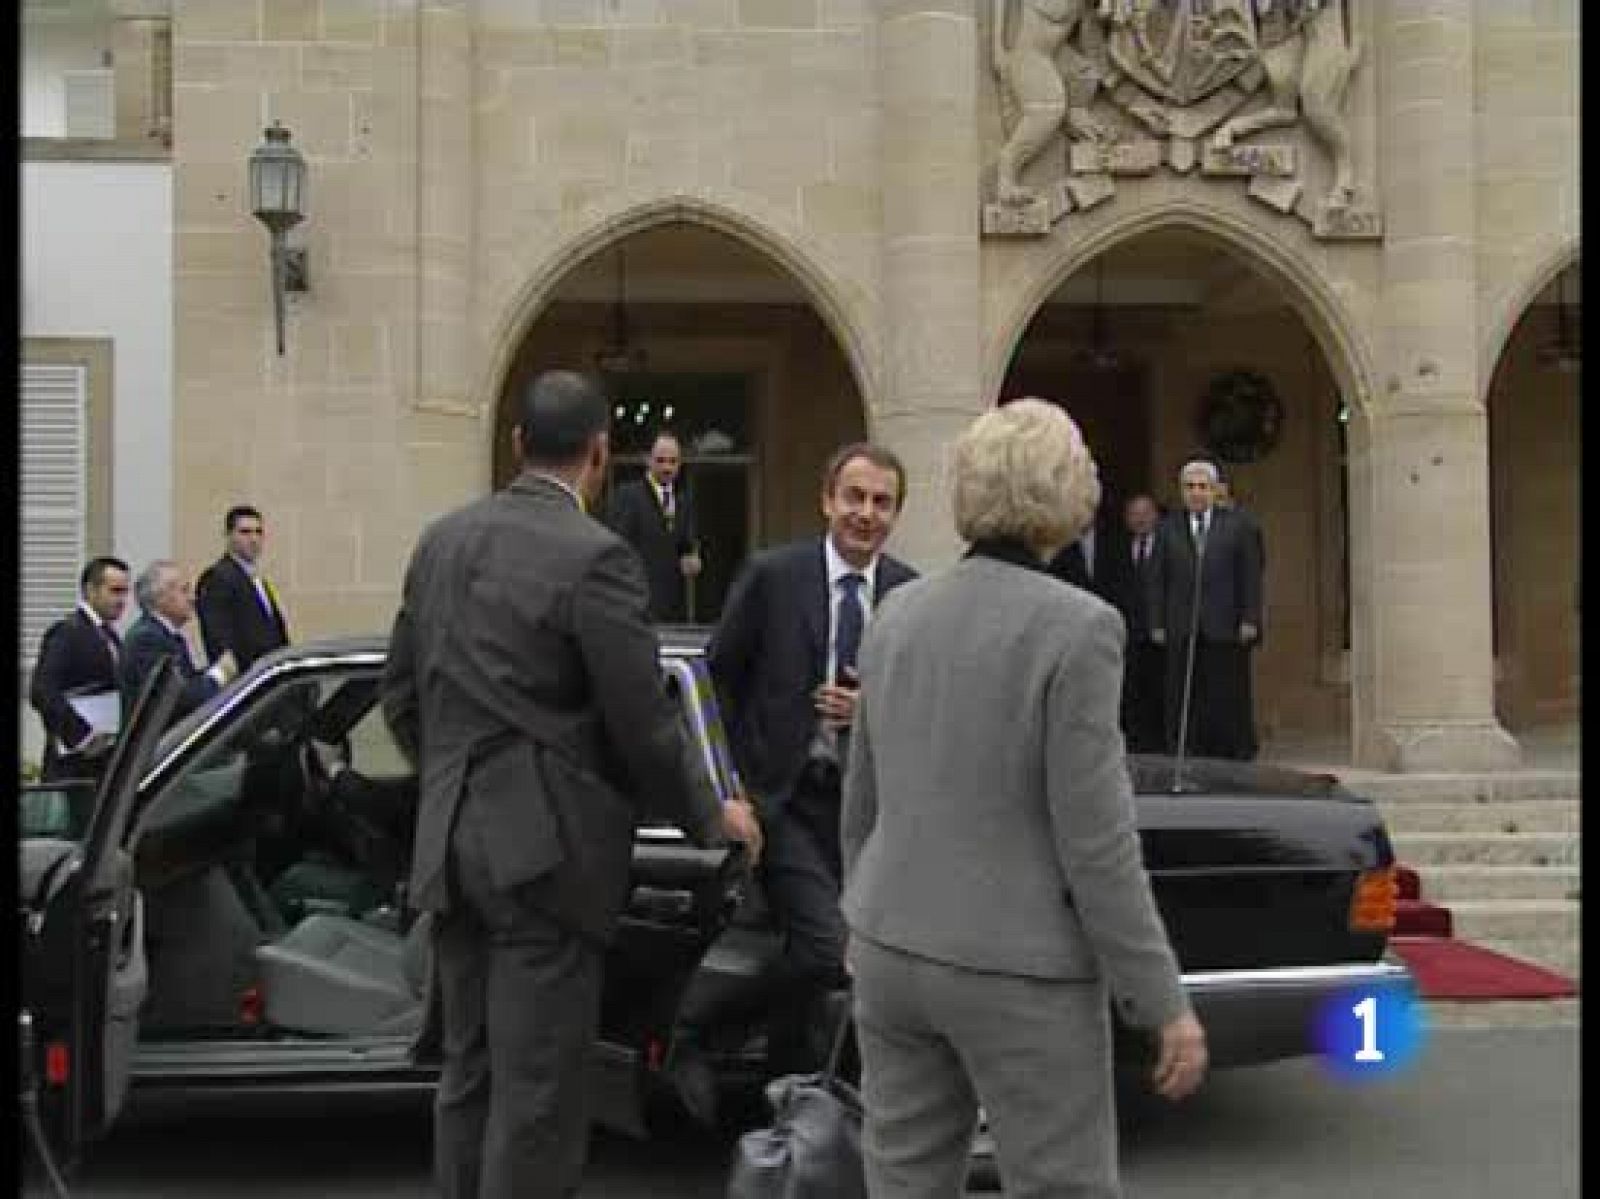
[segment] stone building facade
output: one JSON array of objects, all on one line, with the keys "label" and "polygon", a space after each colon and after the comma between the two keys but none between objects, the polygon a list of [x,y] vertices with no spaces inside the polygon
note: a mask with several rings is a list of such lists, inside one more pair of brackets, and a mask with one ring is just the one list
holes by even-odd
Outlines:
[{"label": "stone building facade", "polygon": [[[943,446],[982,409],[1027,389],[1059,400],[1084,420],[1115,495],[1146,486],[1174,499],[1177,466],[1221,426],[1198,423],[1208,389],[1264,380],[1273,403],[1233,402],[1246,419],[1235,487],[1267,528],[1269,609],[1257,683],[1267,737],[1348,736],[1351,761],[1392,769],[1493,769],[1517,762],[1516,729],[1576,715],[1576,376],[1551,369],[1546,351],[1578,261],[1578,4],[1553,0],[1109,0],[176,0],[171,14],[174,232],[174,551],[191,562],[214,554],[220,512],[245,497],[267,510],[275,575],[301,636],[387,628],[406,555],[423,523],[504,478],[508,389],[540,365],[590,365],[623,328],[657,389],[694,375],[745,414],[731,448],[745,549],[815,527],[815,470],[832,445],[866,431],[904,456],[912,478],[897,551],[927,567],[957,553],[940,475]],[[286,125],[310,164],[309,292],[291,297],[285,355],[276,354],[262,231],[247,211],[244,161],[271,119]],[[709,473],[729,445],[696,448]]]}]

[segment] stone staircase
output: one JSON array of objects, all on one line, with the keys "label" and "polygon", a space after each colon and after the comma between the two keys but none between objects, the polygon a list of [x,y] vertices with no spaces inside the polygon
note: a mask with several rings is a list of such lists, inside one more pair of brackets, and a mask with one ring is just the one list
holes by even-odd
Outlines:
[{"label": "stone staircase", "polygon": [[1449,908],[1457,938],[1525,960],[1577,979],[1580,975],[1579,859],[1580,781],[1577,770],[1537,770],[1493,775],[1394,775],[1342,770],[1346,786],[1379,802],[1398,860],[1419,873],[1422,899]]}]

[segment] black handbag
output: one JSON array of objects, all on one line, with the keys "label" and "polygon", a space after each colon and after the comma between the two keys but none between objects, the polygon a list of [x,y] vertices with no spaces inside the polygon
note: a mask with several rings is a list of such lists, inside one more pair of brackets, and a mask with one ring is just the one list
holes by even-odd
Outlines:
[{"label": "black handbag", "polygon": [[861,1148],[862,1106],[858,1092],[840,1077],[838,1069],[850,1022],[849,1004],[842,1004],[831,1051],[822,1074],[784,1076],[768,1084],[766,1095],[774,1114],[773,1126],[744,1134],[738,1143],[726,1194],[730,1199],[866,1199],[867,1193]]}]

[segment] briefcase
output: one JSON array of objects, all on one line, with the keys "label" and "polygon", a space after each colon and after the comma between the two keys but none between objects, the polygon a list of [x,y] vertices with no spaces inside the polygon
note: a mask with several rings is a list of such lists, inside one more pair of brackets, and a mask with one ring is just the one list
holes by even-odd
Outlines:
[{"label": "briefcase", "polygon": [[772,1126],[747,1133],[739,1140],[727,1189],[727,1199],[867,1199],[861,1147],[862,1107],[858,1092],[839,1076],[838,1067],[849,1023],[849,1004],[843,1004],[828,1061],[821,1074],[785,1076],[770,1083],[765,1093],[775,1115]]}]

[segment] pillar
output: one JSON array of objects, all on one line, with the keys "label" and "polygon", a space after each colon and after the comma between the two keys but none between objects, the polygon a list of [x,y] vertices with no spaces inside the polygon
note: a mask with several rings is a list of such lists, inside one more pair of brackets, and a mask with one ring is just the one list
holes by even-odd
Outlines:
[{"label": "pillar", "polygon": [[982,409],[979,203],[980,151],[977,114],[978,32],[973,0],[880,0],[878,46],[882,102],[883,238],[882,268],[885,363],[881,393],[868,416],[872,435],[904,458],[909,475],[908,498],[892,549],[923,569],[952,560],[958,551],[943,470],[945,448]]},{"label": "pillar", "polygon": [[1378,54],[1383,105],[1381,164],[1385,225],[1379,390],[1352,426],[1353,525],[1367,532],[1365,561],[1352,564],[1365,575],[1353,587],[1358,640],[1354,746],[1358,764],[1402,771],[1479,771],[1513,767],[1521,760],[1518,746],[1494,719],[1487,422],[1478,375],[1475,180],[1473,0],[1395,0],[1381,8]]}]

